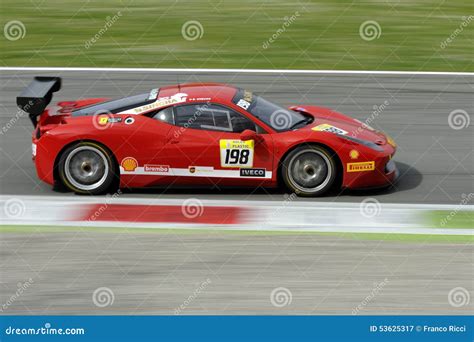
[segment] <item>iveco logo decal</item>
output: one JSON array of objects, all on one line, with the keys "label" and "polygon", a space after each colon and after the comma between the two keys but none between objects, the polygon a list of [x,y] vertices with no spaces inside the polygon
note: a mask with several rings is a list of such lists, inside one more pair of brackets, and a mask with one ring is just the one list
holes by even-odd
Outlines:
[{"label": "iveco logo decal", "polygon": [[244,168],[240,169],[240,176],[243,177],[265,177],[266,170],[265,169],[257,168]]}]

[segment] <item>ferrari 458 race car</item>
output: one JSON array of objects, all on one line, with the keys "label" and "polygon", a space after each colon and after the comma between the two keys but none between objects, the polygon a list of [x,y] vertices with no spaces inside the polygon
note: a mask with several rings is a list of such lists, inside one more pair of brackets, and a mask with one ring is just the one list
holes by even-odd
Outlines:
[{"label": "ferrari 458 race car", "polygon": [[383,187],[392,183],[399,173],[392,159],[397,147],[389,136],[347,116],[326,108],[307,105],[292,106],[287,110],[247,90],[215,83],[176,85],[153,89],[146,93],[114,100],[96,98],[62,102],[48,108],[52,95],[61,88],[61,79],[56,77],[36,77],[33,81],[17,98],[18,107],[28,113],[35,127],[32,138],[33,157],[39,178],[50,184],[59,186],[80,194],[101,194],[116,188],[134,188],[177,185],[190,187],[207,185],[247,187],[275,187],[284,185],[291,191],[302,196],[320,196],[334,186],[349,188]]}]

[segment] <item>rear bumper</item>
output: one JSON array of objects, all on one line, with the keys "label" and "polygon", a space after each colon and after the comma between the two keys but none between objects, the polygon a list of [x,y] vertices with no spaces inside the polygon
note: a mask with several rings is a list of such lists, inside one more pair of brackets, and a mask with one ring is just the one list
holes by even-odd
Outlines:
[{"label": "rear bumper", "polygon": [[50,185],[54,185],[54,156],[59,152],[51,145],[45,146],[44,141],[45,139],[43,138],[39,140],[33,136],[32,143],[33,154],[32,159],[35,165],[37,175],[40,180]]}]

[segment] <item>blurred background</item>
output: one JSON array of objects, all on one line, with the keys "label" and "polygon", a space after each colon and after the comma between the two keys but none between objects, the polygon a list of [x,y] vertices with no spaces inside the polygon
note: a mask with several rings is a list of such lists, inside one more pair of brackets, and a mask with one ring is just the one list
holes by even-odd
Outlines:
[{"label": "blurred background", "polygon": [[253,1],[249,0],[229,1],[118,1],[2,0],[0,17],[6,39],[2,39],[0,57],[3,66],[61,66],[217,68],[320,69],[447,71],[474,71],[472,59],[474,2],[464,0],[388,1]]}]

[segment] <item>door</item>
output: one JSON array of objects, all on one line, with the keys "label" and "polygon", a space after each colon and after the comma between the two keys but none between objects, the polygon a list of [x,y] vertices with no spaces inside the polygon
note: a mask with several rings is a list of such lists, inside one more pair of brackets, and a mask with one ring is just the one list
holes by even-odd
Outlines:
[{"label": "door", "polygon": [[[174,127],[168,132],[168,159],[174,175],[185,178],[182,182],[195,183],[212,183],[217,184],[216,179],[223,180],[219,184],[260,184],[265,180],[272,179],[273,155],[273,144],[271,135],[266,133],[253,122],[241,114],[229,108],[222,105],[207,103],[181,105],[174,107]],[[260,132],[255,139],[245,141],[241,140],[241,133],[245,130]]]}]

